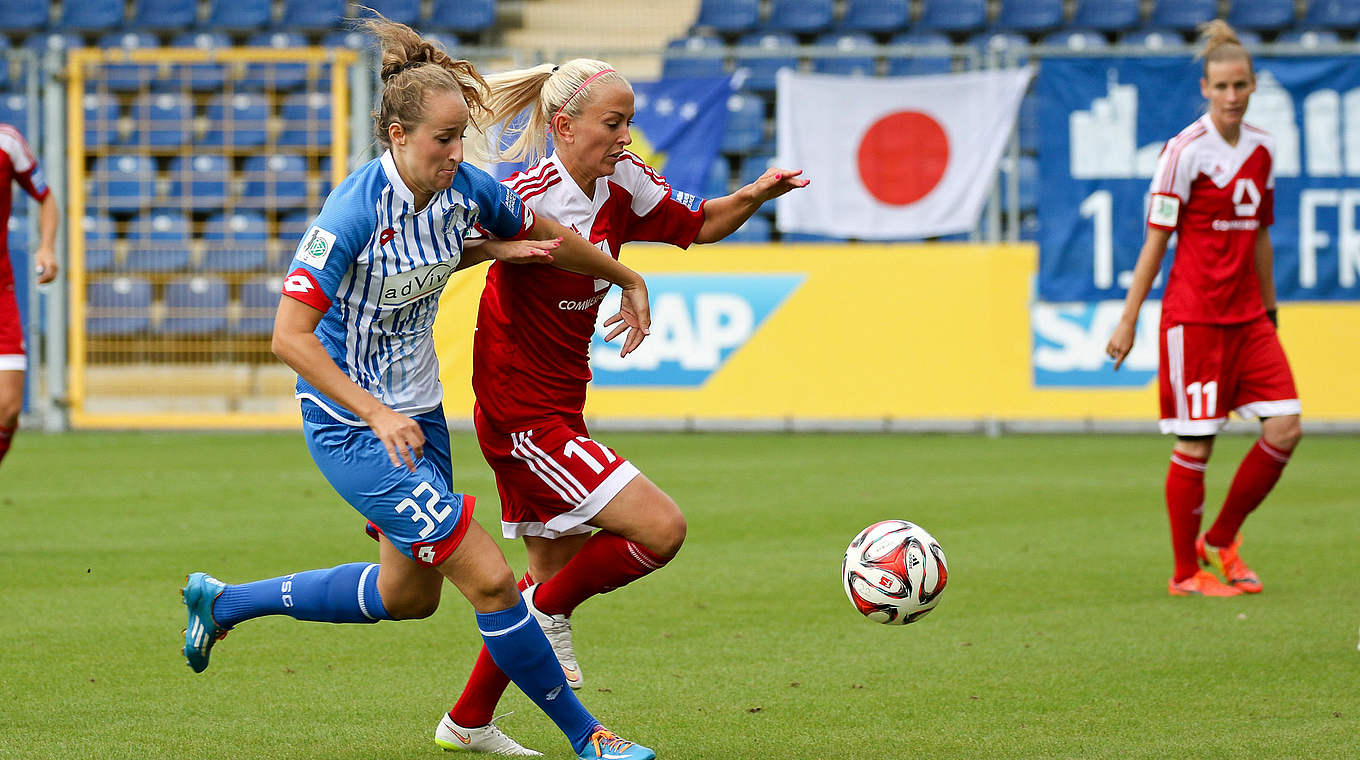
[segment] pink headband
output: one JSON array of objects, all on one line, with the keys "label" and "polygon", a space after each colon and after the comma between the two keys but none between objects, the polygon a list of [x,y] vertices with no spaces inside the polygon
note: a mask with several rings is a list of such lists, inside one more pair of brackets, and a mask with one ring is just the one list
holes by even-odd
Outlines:
[{"label": "pink headband", "polygon": [[560,115],[567,105],[578,94],[596,79],[608,73],[616,72],[611,68],[607,68],[590,77],[577,88],[572,93],[555,113],[549,123],[549,128],[557,115]]}]

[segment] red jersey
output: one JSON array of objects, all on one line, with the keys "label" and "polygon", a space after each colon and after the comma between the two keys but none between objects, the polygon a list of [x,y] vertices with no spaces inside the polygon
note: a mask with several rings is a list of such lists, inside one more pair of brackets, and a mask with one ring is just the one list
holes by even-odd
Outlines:
[{"label": "red jersey", "polygon": [[1235,324],[1251,321],[1264,313],[1255,263],[1255,249],[1260,229],[1273,223],[1273,138],[1256,127],[1243,123],[1236,146],[1228,145],[1206,114],[1168,142],[1161,153],[1152,182],[1148,226],[1177,232],[1178,243],[1162,302],[1162,318],[1169,323]]},{"label": "red jersey", "polygon": [[[490,424],[503,431],[526,429],[550,416],[581,414],[590,378],[589,348],[601,302],[610,288],[609,282],[547,266],[508,265],[493,261],[481,299],[473,348],[473,386],[479,408]],[[612,175],[596,179],[593,197],[586,196],[555,153],[503,181],[537,214],[566,225],[617,260],[622,244],[633,241],[667,242],[686,249],[695,239],[703,222],[702,202],[685,193],[673,191],[661,174],[627,151]]]}]

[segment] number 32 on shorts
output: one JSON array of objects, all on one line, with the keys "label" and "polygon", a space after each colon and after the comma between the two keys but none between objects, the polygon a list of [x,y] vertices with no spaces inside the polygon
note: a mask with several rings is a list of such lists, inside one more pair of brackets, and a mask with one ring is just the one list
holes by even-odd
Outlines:
[{"label": "number 32 on shorts", "polygon": [[427,482],[423,482],[413,490],[413,496],[417,498],[428,492],[428,497],[423,506],[411,497],[406,498],[396,505],[395,510],[399,515],[410,511],[409,519],[414,523],[422,526],[418,534],[421,539],[427,538],[436,528],[436,523],[442,523],[454,511],[452,506],[446,505],[441,509],[437,508],[440,501],[440,495],[437,489]]}]

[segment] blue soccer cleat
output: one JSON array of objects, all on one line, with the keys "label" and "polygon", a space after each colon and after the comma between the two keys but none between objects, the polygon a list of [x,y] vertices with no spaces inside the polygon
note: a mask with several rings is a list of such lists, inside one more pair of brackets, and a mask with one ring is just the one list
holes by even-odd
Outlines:
[{"label": "blue soccer cleat", "polygon": [[601,726],[597,726],[588,743],[577,756],[582,760],[653,760],[656,756],[655,752],[648,748],[623,739]]},{"label": "blue soccer cleat", "polygon": [[194,572],[187,576],[185,584],[181,591],[183,602],[187,608],[188,616],[183,653],[194,673],[202,673],[208,666],[211,647],[228,633],[228,629],[218,626],[212,615],[212,605],[227,585],[202,572]]}]

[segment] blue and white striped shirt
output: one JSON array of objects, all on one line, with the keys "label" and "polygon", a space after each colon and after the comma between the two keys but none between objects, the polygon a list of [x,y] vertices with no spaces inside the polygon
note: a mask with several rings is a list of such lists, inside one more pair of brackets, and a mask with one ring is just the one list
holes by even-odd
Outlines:
[{"label": "blue and white striped shirt", "polygon": [[[432,334],[440,293],[460,261],[465,237],[474,225],[496,237],[511,239],[525,236],[535,219],[516,194],[473,165],[461,163],[450,188],[436,194],[424,209],[414,208],[414,195],[400,177],[389,151],[353,172],[333,191],[299,245],[284,281],[282,293],[325,312],[315,332],[332,359],[348,377],[391,409],[412,416],[438,407],[442,392]],[[299,376],[295,396],[315,402],[337,419],[356,426],[365,424]]]}]

